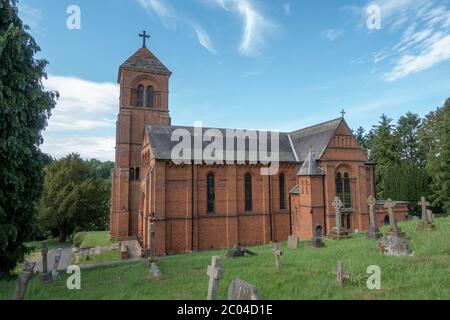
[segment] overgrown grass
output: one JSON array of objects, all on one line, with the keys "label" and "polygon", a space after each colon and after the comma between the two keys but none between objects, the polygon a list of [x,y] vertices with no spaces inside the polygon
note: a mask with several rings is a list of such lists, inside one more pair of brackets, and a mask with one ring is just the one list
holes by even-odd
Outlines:
[{"label": "overgrown grass", "polygon": [[113,250],[109,251],[104,251],[97,255],[90,256],[89,260],[84,257],[80,257],[80,265],[88,265],[101,263],[108,262],[113,262],[120,261],[121,259],[121,255],[119,250]]},{"label": "overgrown grass", "polygon": [[[256,285],[262,299],[450,299],[450,218],[436,219],[437,230],[417,232],[415,228],[417,221],[399,224],[408,235],[415,257],[390,257],[381,255],[376,241],[366,240],[364,234],[360,234],[351,239],[342,241],[326,240],[326,248],[310,248],[303,242],[298,250],[289,250],[282,244],[283,253],[280,271],[276,270],[270,245],[251,248],[259,256],[231,260],[223,259],[225,273],[220,285],[220,298],[225,299],[228,287],[233,278],[240,278]],[[225,256],[227,250],[221,250],[160,258],[158,264],[163,275],[160,280],[151,279],[148,265],[142,262],[123,264],[111,267],[101,267],[82,271],[82,289],[69,291],[66,286],[67,275],[62,275],[61,279],[45,286],[35,276],[31,281],[26,295],[27,299],[206,299],[208,280],[206,269],[213,255]],[[366,268],[371,265],[378,265],[381,269],[381,290],[368,290],[366,286]],[[352,279],[341,288],[337,286],[334,274],[330,270],[336,266],[338,260],[343,260],[346,271],[351,271]],[[0,282],[0,299],[10,298],[14,285],[9,282]]]},{"label": "overgrown grass", "polygon": [[111,245],[111,244],[117,242],[115,241],[111,241],[109,238],[109,232],[107,231],[92,231],[90,232],[85,232],[81,233],[82,240],[81,243],[80,248],[91,248],[97,246],[106,247]]}]

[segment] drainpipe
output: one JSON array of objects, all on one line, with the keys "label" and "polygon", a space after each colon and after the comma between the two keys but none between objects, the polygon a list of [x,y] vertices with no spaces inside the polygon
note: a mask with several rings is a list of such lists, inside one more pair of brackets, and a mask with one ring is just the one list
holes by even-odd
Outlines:
[{"label": "drainpipe", "polygon": [[191,250],[194,251],[194,161],[192,161],[191,170],[191,219],[192,217],[191,224]]},{"label": "drainpipe", "polygon": [[325,175],[323,175],[322,178],[323,191],[323,195],[324,217],[324,235],[328,234],[327,233],[327,225],[326,221],[327,209],[325,197]]},{"label": "drainpipe", "polygon": [[271,181],[271,175],[268,175],[269,183],[269,214],[270,218],[269,223],[270,241],[273,241],[273,226],[272,217],[273,219],[272,210],[272,198]]},{"label": "drainpipe", "polygon": [[289,194],[289,229],[290,235],[294,234],[291,232],[293,231],[292,228],[292,218],[291,201],[291,194]]}]

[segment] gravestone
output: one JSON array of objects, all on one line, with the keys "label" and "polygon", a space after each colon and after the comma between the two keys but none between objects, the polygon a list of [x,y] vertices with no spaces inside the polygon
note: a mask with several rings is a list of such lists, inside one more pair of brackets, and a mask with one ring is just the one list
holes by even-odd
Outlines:
[{"label": "gravestone", "polygon": [[282,254],[282,250],[279,249],[279,247],[278,243],[275,243],[272,252],[275,258],[275,265],[278,270],[280,267],[280,262]]},{"label": "gravestone", "polygon": [[239,279],[234,279],[232,283],[230,285],[228,291],[228,300],[234,300],[232,301],[241,300],[260,300],[259,294],[258,294],[256,286],[255,286],[244,281]]},{"label": "gravestone", "polygon": [[294,235],[290,235],[288,238],[288,249],[297,249],[299,244],[299,240],[297,236]]},{"label": "gravestone", "polygon": [[57,270],[61,256],[62,252],[62,248],[58,248],[56,251],[54,259],[54,262],[51,273],[51,278],[52,280],[56,280],[58,278],[59,274]]},{"label": "gravestone", "polygon": [[219,286],[220,280],[223,279],[223,271],[221,257],[215,256],[213,256],[212,259],[211,265],[208,266],[207,270],[207,274],[209,277],[209,282],[208,289],[207,300],[217,300],[218,296]]},{"label": "gravestone", "polygon": [[15,291],[13,295],[12,300],[23,300],[25,295],[26,290],[29,282],[33,274],[33,271],[35,266],[35,262],[31,262],[25,261],[22,272],[19,276]]},{"label": "gravestone", "polygon": [[78,265],[80,264],[80,260],[81,254],[79,253],[75,253],[74,258],[74,262],[77,266]]},{"label": "gravestone", "polygon": [[404,237],[401,237],[394,234],[386,233],[388,234],[383,235],[379,242],[379,247],[381,251],[384,255],[393,256],[409,256],[413,255],[411,251],[408,243]]},{"label": "gravestone", "polygon": [[385,201],[384,208],[388,209],[389,219],[389,223],[390,225],[388,234],[390,235],[394,235],[398,237],[404,238],[405,234],[397,225],[394,212],[395,204],[391,199],[389,199]]},{"label": "gravestone", "polygon": [[376,225],[375,208],[376,201],[374,197],[372,195],[367,199],[367,203],[369,208],[369,223],[370,223],[368,232],[367,232],[366,236],[368,239],[377,240],[381,237],[381,233],[379,229]]},{"label": "gravestone", "polygon": [[227,259],[231,259],[238,258],[246,256],[256,256],[257,254],[240,246],[241,245],[237,245],[230,249],[228,251],[226,257]]},{"label": "gravestone", "polygon": [[95,248],[90,248],[89,251],[89,256],[93,256],[97,253],[95,253]]},{"label": "gravestone", "polygon": [[350,274],[344,271],[344,265],[342,261],[338,261],[337,267],[332,269],[332,274],[333,272],[336,276],[336,279],[339,286],[342,286],[343,282],[346,280],[350,279]]},{"label": "gravestone", "polygon": [[155,278],[159,278],[161,277],[161,273],[159,269],[159,268],[155,262],[152,262],[150,267],[151,275]]},{"label": "gravestone", "polygon": [[422,216],[421,220],[418,224],[416,228],[418,230],[433,230],[435,229],[435,225],[433,224],[433,220],[432,211],[427,208],[430,204],[431,203],[427,202],[425,197],[421,197],[421,201],[417,203],[421,206]]},{"label": "gravestone", "polygon": [[94,249],[95,255],[97,255],[101,254],[101,247],[100,246],[96,246]]},{"label": "gravestone", "polygon": [[46,243],[43,243],[42,246],[41,250],[42,260],[42,270],[43,274],[47,274],[48,270],[48,262],[47,258],[48,252],[48,247]]},{"label": "gravestone", "polygon": [[335,210],[335,226],[331,232],[330,231],[329,237],[336,240],[351,238],[351,235],[343,228],[342,223],[342,211],[341,211],[343,206],[342,202],[339,197],[335,197],[334,202],[333,200],[332,205]]}]

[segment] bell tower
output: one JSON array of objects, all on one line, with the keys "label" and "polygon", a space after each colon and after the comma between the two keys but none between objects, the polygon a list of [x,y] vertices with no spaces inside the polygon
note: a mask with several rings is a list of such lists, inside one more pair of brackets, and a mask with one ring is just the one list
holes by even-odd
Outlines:
[{"label": "bell tower", "polygon": [[171,121],[168,106],[169,79],[172,74],[168,69],[146,46],[146,41],[149,37],[145,31],[138,36],[143,38],[142,47],[138,50],[120,66],[118,74],[118,82],[120,86],[119,115],[116,124],[115,166],[112,177],[112,193],[110,219],[110,226],[111,238],[117,239],[137,236],[139,216],[139,198],[141,174],[141,151],[146,125],[170,125]]}]

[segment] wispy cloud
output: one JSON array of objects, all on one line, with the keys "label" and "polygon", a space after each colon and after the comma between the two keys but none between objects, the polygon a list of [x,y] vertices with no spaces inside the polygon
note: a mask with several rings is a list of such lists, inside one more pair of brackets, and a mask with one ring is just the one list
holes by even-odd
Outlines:
[{"label": "wispy cloud", "polygon": [[242,55],[251,56],[259,55],[266,42],[268,36],[273,35],[277,29],[277,26],[266,16],[261,11],[253,0],[213,0],[226,11],[237,13],[242,18],[243,24],[243,33],[241,42],[239,47],[239,51]]},{"label": "wispy cloud", "polygon": [[372,4],[379,5],[381,12],[382,30],[376,32],[400,32],[400,37],[396,43],[391,45],[386,46],[373,54],[371,59],[373,63],[379,63],[383,61],[391,65],[389,70],[383,76],[384,80],[389,81],[395,81],[408,76],[428,69],[450,59],[450,47],[449,43],[450,35],[450,10],[448,1],[426,0],[379,0],[367,2],[366,6],[352,10],[355,12],[359,11],[362,17],[366,18],[366,13],[365,8]]},{"label": "wispy cloud", "polygon": [[178,13],[174,7],[165,0],[138,0],[139,4],[151,14],[156,15],[161,21],[165,28],[176,29],[178,25],[182,25],[191,27],[195,33],[199,44],[213,54],[216,54],[217,52],[209,35],[205,29],[197,22],[187,18]]},{"label": "wispy cloud", "polygon": [[329,30],[324,30],[321,35],[323,38],[329,41],[333,41],[337,39],[343,35],[344,31],[343,30],[331,29],[327,29]]},{"label": "wispy cloud", "polygon": [[19,3],[18,6],[19,17],[21,18],[23,22],[31,28],[31,31],[35,32],[39,34],[44,34],[45,30],[42,26],[43,15],[42,11],[38,9],[22,3]]},{"label": "wispy cloud", "polygon": [[114,160],[114,130],[116,118],[119,108],[119,86],[112,83],[99,83],[72,77],[49,75],[48,79],[44,81],[45,90],[56,90],[61,94],[56,107],[52,113],[48,127],[44,134],[43,150],[55,157],[60,157],[72,152],[79,152],[83,158],[98,158],[104,160]]}]

